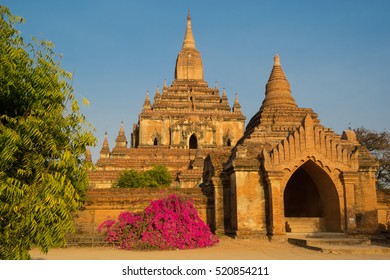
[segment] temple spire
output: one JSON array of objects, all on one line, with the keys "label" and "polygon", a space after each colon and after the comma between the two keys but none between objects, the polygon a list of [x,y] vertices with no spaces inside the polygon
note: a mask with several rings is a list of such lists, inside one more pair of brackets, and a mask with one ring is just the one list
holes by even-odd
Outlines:
[{"label": "temple spire", "polygon": [[280,63],[280,58],[278,54],[275,54],[274,59],[274,66],[281,66]]},{"label": "temple spire", "polygon": [[116,147],[127,147],[127,139],[125,135],[125,133],[123,121],[121,121],[120,129],[119,130],[118,135],[115,141],[116,143]]},{"label": "temple spire", "polygon": [[240,112],[241,110],[241,106],[238,100],[238,95],[236,92],[235,99],[233,107],[233,112]]},{"label": "temple spire", "polygon": [[188,14],[187,19],[187,23],[185,35],[183,44],[176,61],[175,74],[175,80],[194,80],[203,81],[203,68],[202,61],[200,53],[196,48],[194,39],[192,31],[191,20],[190,14]]},{"label": "temple spire", "polygon": [[102,147],[100,153],[100,158],[109,158],[110,156],[110,152],[108,140],[108,135],[106,131],[105,134],[105,135]]},{"label": "temple spire", "polygon": [[292,96],[291,93],[290,85],[284,73],[280,63],[280,59],[278,53],[274,57],[274,64],[268,81],[266,87],[265,98],[262,105],[262,108],[269,107],[281,107],[285,108],[288,107],[293,108],[297,108],[295,101]]},{"label": "temple spire", "polygon": [[184,40],[182,48],[185,49],[196,49],[195,41],[193,36],[191,22],[190,12],[188,9],[187,24],[186,31]]},{"label": "temple spire", "polygon": [[151,104],[149,96],[149,90],[148,92],[147,90],[146,95],[143,107],[145,109],[151,109]]}]

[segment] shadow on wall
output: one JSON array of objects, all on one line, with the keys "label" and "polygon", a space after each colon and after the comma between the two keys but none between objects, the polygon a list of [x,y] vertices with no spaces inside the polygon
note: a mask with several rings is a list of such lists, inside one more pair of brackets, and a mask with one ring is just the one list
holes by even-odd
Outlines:
[{"label": "shadow on wall", "polygon": [[379,223],[378,226],[379,231],[382,232],[390,233],[390,221],[389,221],[385,224]]}]

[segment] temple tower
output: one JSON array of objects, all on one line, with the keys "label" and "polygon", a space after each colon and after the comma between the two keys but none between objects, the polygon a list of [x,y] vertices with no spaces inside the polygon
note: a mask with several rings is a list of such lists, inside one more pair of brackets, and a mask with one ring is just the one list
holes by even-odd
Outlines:
[{"label": "temple tower", "polygon": [[188,14],[185,34],[181,50],[179,52],[176,60],[174,80],[170,86],[166,86],[165,82],[161,94],[159,88],[156,92],[153,104],[147,94],[142,111],[139,116],[138,123],[133,127],[132,148],[157,146],[162,147],[191,149],[220,147],[227,146],[234,146],[244,132],[245,118],[240,109],[240,105],[237,98],[231,109],[225,90],[221,96],[218,87],[210,88],[204,78],[202,61],[200,52],[197,50],[192,29],[192,24],[190,14]]},{"label": "temple tower", "polygon": [[[244,135],[238,142],[220,177],[228,178],[224,183],[224,198],[215,197],[215,201],[225,201],[223,217],[217,227],[227,229],[228,233],[238,236],[255,236],[268,235],[273,237],[282,236],[290,232],[296,233],[325,232],[343,232],[348,234],[365,233],[375,233],[377,226],[375,179],[376,162],[366,149],[357,142],[353,131],[344,131],[342,135],[338,135],[331,129],[323,126],[311,108],[299,108],[292,97],[289,83],[280,64],[280,57],[276,55],[271,73],[265,89],[265,97],[259,110],[251,119],[246,128]],[[215,217],[222,216],[219,212]]]},{"label": "temple tower", "polygon": [[137,123],[133,125],[130,148],[128,144],[123,125],[121,124],[115,143],[115,147],[110,152],[107,136],[106,136],[99,159],[96,164],[97,170],[90,175],[91,186],[97,188],[110,188],[121,172],[128,169],[145,170],[150,168],[154,165],[165,165],[175,179],[174,185],[181,188],[196,187],[202,184],[203,171],[200,167],[210,151],[215,150],[228,154],[243,134],[245,126],[245,117],[241,111],[241,107],[237,95],[234,103],[230,106],[226,91],[221,94],[217,86],[210,88],[205,80],[201,55],[195,44],[190,14],[188,13],[184,38],[181,48],[177,56],[174,73],[174,80],[170,86],[164,79],[162,90],[158,86],[153,97],[147,92]]}]

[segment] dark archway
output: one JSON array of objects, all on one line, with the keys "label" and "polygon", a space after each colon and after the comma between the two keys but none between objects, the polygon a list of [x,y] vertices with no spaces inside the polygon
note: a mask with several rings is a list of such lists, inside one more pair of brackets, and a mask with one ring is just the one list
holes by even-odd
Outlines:
[{"label": "dark archway", "polygon": [[231,140],[229,138],[227,141],[227,146],[229,146],[230,148],[231,144]]},{"label": "dark archway", "polygon": [[192,134],[189,140],[189,148],[192,149],[197,149],[198,147],[198,143],[197,138],[195,134]]},{"label": "dark archway", "polygon": [[156,138],[154,138],[154,142],[153,145],[156,146],[158,145],[158,139]]},{"label": "dark archway", "polygon": [[288,183],[284,192],[284,209],[285,217],[322,217],[322,210],[320,196],[318,191],[316,185],[310,176],[302,167],[293,174]]},{"label": "dark archway", "polygon": [[309,160],[294,172],[288,182],[284,191],[284,211],[286,222],[286,231],[298,232],[299,230],[304,231],[324,231],[341,232],[341,220],[339,200],[336,188],[332,180],[324,170],[312,161]]}]

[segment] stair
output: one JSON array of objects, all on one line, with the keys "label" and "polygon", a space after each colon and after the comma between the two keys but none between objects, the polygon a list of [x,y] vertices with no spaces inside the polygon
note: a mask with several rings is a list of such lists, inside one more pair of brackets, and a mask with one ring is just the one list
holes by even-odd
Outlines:
[{"label": "stair", "polygon": [[285,220],[286,232],[297,233],[318,232],[325,230],[325,220],[324,218],[314,217],[286,217]]},{"label": "stair", "polygon": [[390,244],[383,243],[372,244],[370,239],[364,236],[356,237],[347,236],[342,233],[305,233],[299,234],[287,233],[287,239],[289,243],[295,245],[309,249],[324,252],[322,253],[341,254],[389,254],[390,257]]}]

